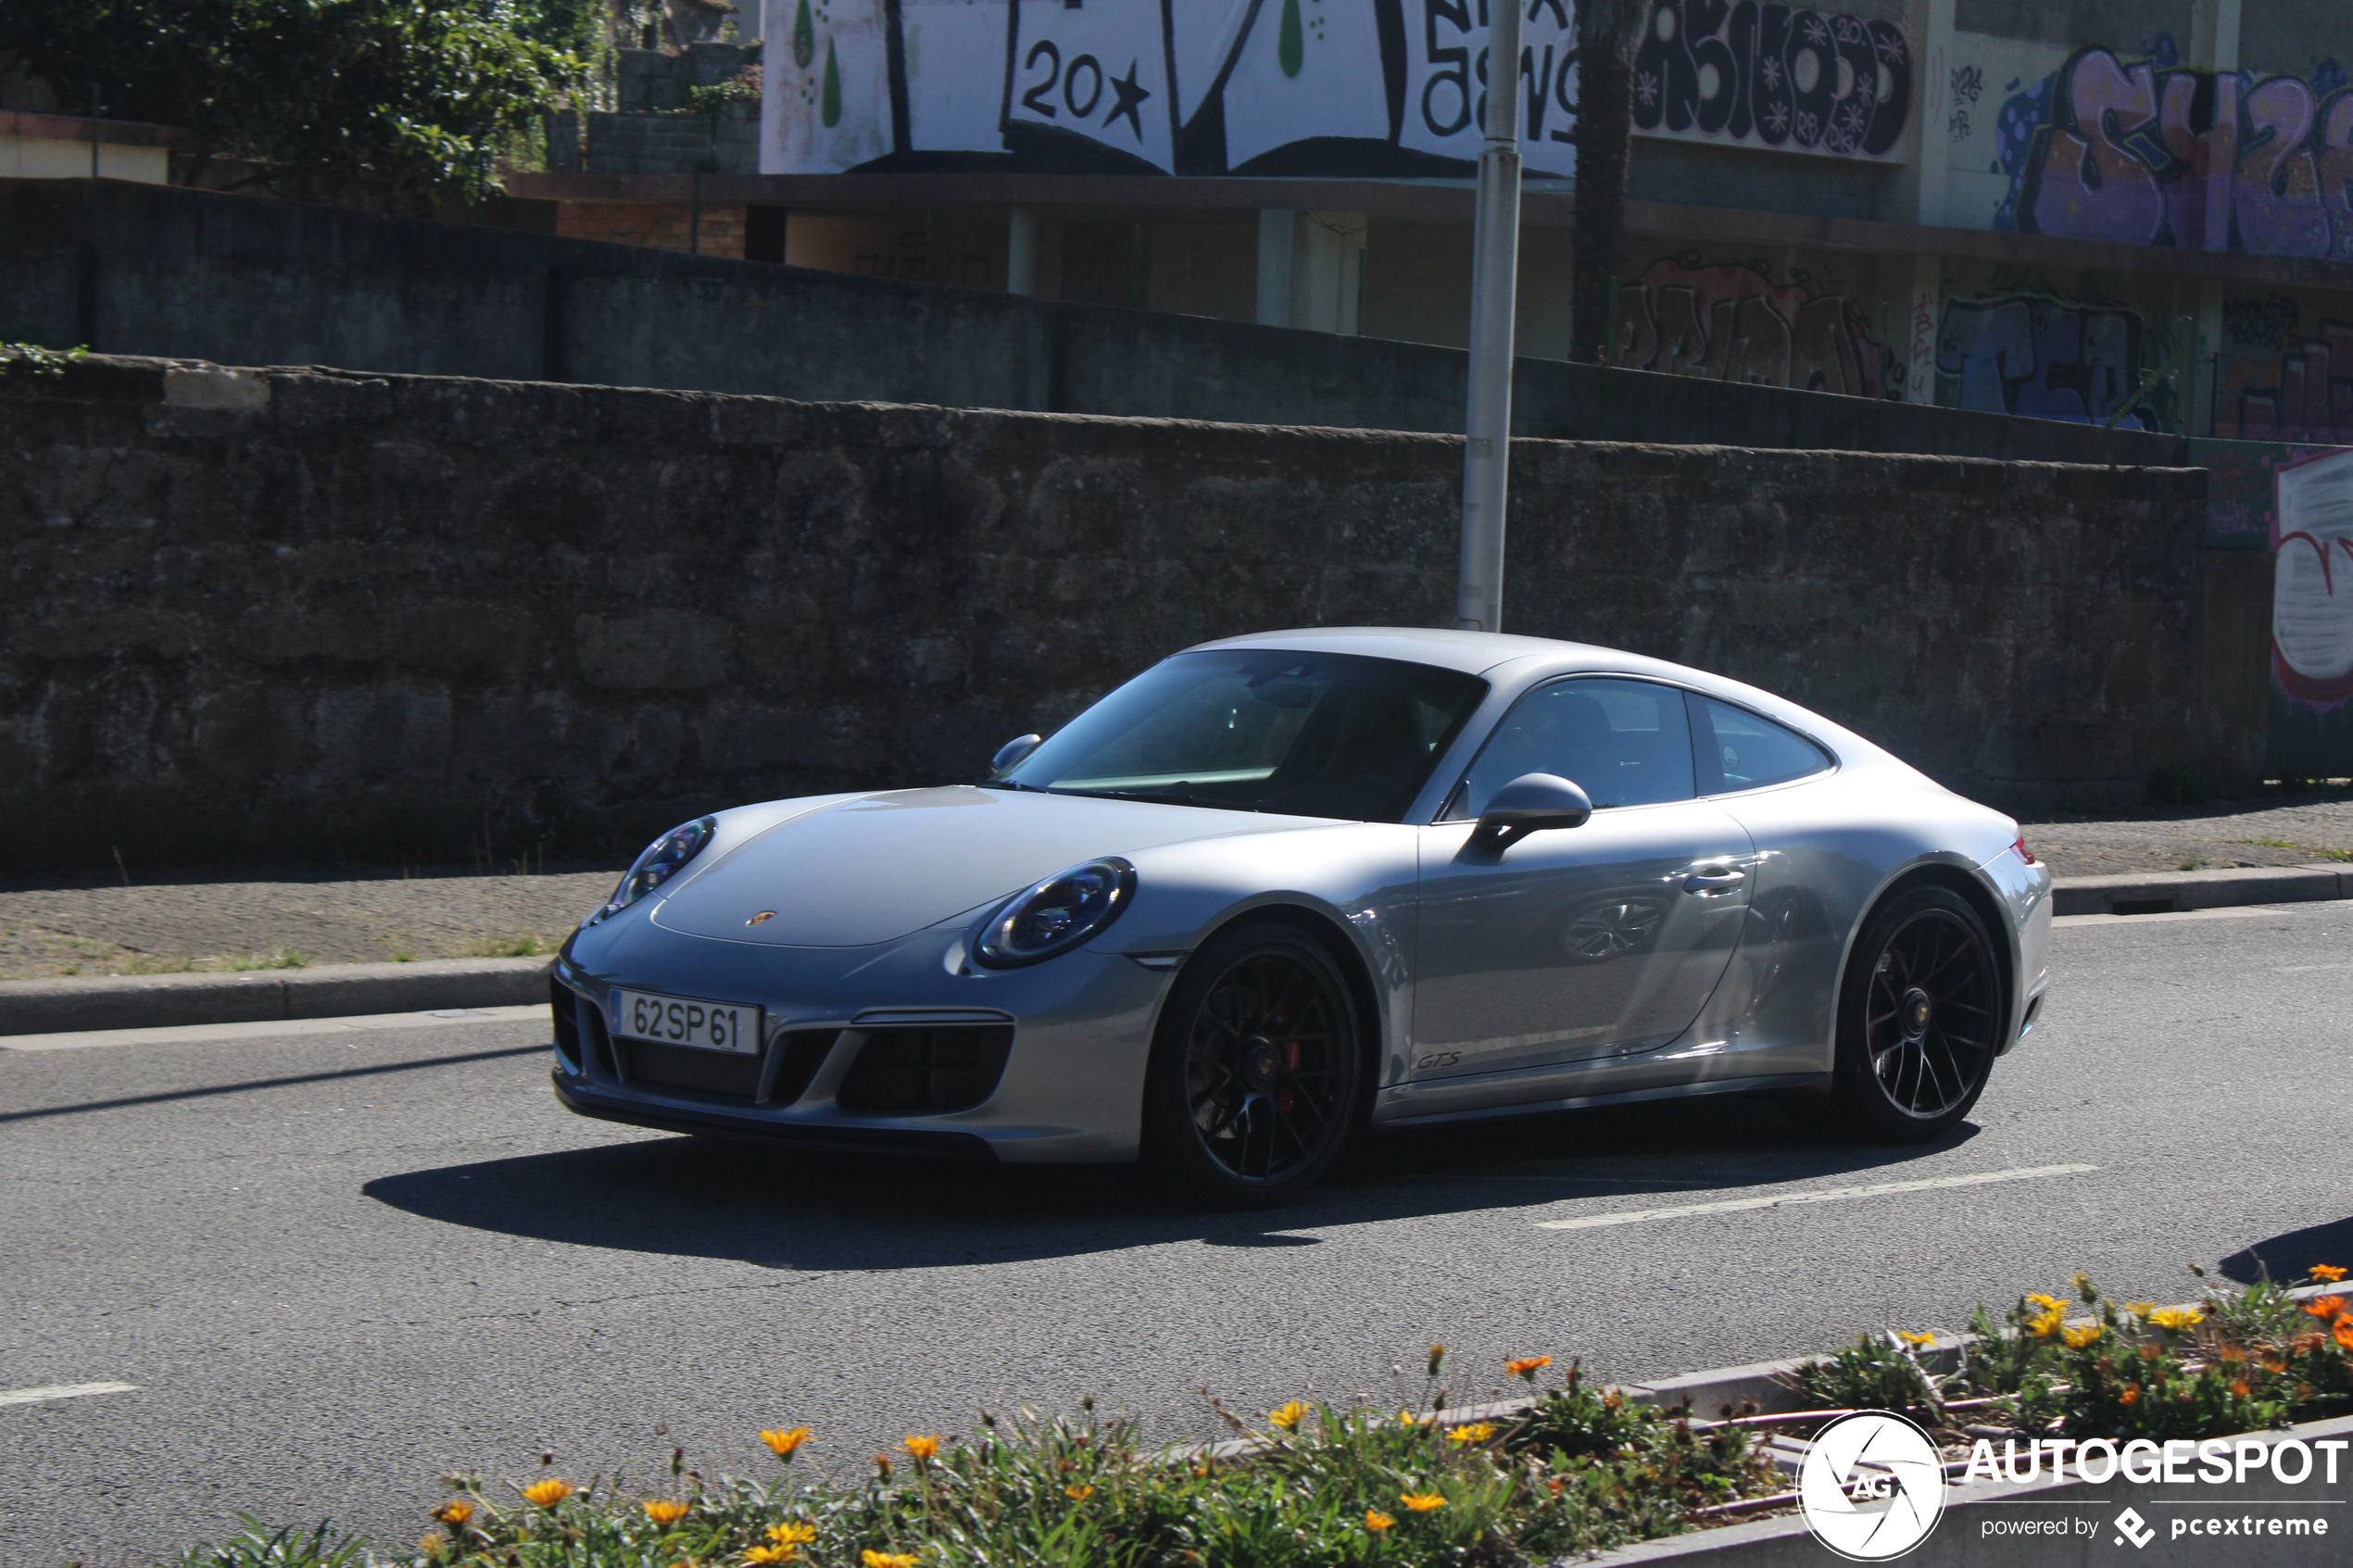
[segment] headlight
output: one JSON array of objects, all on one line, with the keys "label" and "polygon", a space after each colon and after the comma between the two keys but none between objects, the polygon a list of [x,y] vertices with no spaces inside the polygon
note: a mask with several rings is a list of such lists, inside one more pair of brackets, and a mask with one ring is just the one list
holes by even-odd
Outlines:
[{"label": "headlight", "polygon": [[624,875],[611,898],[591,919],[590,924],[621,910],[659,887],[698,853],[715,834],[715,818],[706,817],[671,830],[646,847]]},{"label": "headlight", "polygon": [[1077,947],[1110,925],[1132,900],[1136,884],[1135,869],[1126,859],[1114,857],[1086,862],[1034,885],[1004,903],[989,918],[973,954],[977,962],[991,968],[1013,968],[1037,963]]}]

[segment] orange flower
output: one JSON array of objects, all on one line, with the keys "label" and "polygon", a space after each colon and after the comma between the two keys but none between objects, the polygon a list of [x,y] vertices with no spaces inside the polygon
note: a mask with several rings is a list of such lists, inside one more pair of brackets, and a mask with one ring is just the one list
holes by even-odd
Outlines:
[{"label": "orange flower", "polygon": [[2228,1386],[2230,1393],[2235,1398],[2243,1399],[2251,1397],[2251,1386],[2246,1379],[2242,1378],[2232,1381]]},{"label": "orange flower", "polygon": [[2347,1310],[2346,1299],[2340,1296],[2330,1295],[2311,1298],[2301,1303],[2302,1310],[2309,1314],[2325,1321],[2343,1316]]},{"label": "orange flower", "polygon": [[2333,1326],[2331,1334],[2339,1348],[2353,1353],[2353,1318],[2340,1318]]},{"label": "orange flower", "polygon": [[688,1504],[668,1499],[648,1499],[641,1506],[649,1519],[657,1524],[666,1526],[676,1523],[690,1512]]},{"label": "orange flower", "polygon": [[1392,1527],[1396,1520],[1390,1515],[1378,1511],[1368,1510],[1365,1515],[1365,1525],[1367,1530],[1377,1535]]},{"label": "orange flower", "polygon": [[1404,1493],[1400,1496],[1401,1503],[1414,1512],[1424,1513],[1441,1509],[1447,1505],[1448,1499],[1442,1495],[1432,1492],[1420,1493]]},{"label": "orange flower", "polygon": [[1427,1367],[1428,1376],[1437,1377],[1448,1348],[1441,1342],[1428,1346]]},{"label": "orange flower", "polygon": [[920,1462],[927,1461],[935,1457],[940,1448],[941,1440],[937,1435],[908,1436],[902,1442],[902,1448]]},{"label": "orange flower", "polygon": [[2141,1396],[2141,1390],[2139,1385],[2129,1385],[2119,1394],[2119,1402],[2123,1405],[2129,1407],[2137,1403]]},{"label": "orange flower", "polygon": [[787,1430],[762,1430],[758,1436],[779,1458],[789,1458],[811,1436],[811,1427],[803,1425]]},{"label": "orange flower", "polygon": [[889,1456],[882,1454],[873,1455],[873,1461],[877,1468],[879,1479],[887,1479],[893,1474],[893,1465]]},{"label": "orange flower", "polygon": [[544,1510],[553,1510],[576,1490],[573,1484],[560,1478],[551,1477],[522,1488],[522,1495],[530,1503]]},{"label": "orange flower", "polygon": [[1505,1362],[1507,1375],[1523,1378],[1532,1383],[1536,1374],[1551,1364],[1552,1359],[1549,1355],[1531,1358],[1510,1360]]},{"label": "orange flower", "polygon": [[2343,1267],[2321,1264],[2316,1264],[2309,1269],[2309,1273],[2313,1279],[2325,1283],[2335,1283],[2345,1279],[2348,1271]]},{"label": "orange flower", "polygon": [[432,1512],[432,1517],[441,1523],[455,1527],[462,1527],[469,1522],[475,1507],[471,1501],[461,1499],[453,1499],[441,1504]]}]

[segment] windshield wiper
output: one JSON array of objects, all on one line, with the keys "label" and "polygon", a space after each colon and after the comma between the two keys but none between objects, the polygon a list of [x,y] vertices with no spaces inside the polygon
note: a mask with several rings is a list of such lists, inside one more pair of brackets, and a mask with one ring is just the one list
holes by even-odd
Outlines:
[{"label": "windshield wiper", "polygon": [[1201,797],[1188,791],[1133,789],[1096,789],[1092,790],[1059,790],[1052,793],[1192,806],[1231,810],[1256,811],[1255,803]]},{"label": "windshield wiper", "polygon": [[981,782],[976,787],[1007,789],[1016,791],[1037,793],[1052,793],[1040,787],[1011,780],[991,780]]}]

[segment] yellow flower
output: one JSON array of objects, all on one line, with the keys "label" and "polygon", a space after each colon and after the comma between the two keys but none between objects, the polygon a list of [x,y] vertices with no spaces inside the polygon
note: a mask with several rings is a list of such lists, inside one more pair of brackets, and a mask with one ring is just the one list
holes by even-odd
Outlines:
[{"label": "yellow flower", "polygon": [[1552,1359],[1549,1355],[1531,1358],[1508,1360],[1505,1364],[1507,1375],[1524,1378],[1533,1383],[1535,1374],[1551,1364]]},{"label": "yellow flower", "polygon": [[2026,1329],[2036,1337],[2048,1338],[2058,1332],[2064,1321],[2063,1308],[2054,1306],[2045,1311],[2029,1318],[2025,1325]]},{"label": "yellow flower", "polygon": [[2126,1302],[2123,1307],[2127,1312],[2137,1318],[2145,1320],[2156,1310],[2155,1302]]},{"label": "yellow flower", "polygon": [[475,1507],[471,1501],[461,1499],[453,1499],[441,1504],[432,1512],[432,1517],[443,1524],[455,1527],[463,1527],[471,1518]]},{"label": "yellow flower", "polygon": [[1448,1440],[1459,1444],[1484,1443],[1493,1436],[1498,1429],[1494,1423],[1476,1423],[1450,1428],[1446,1434]]},{"label": "yellow flower", "polygon": [[797,1549],[787,1547],[767,1546],[753,1546],[745,1550],[743,1557],[745,1562],[757,1565],[771,1565],[789,1562],[798,1556]]},{"label": "yellow flower", "polygon": [[779,1458],[789,1458],[811,1436],[811,1428],[803,1424],[788,1430],[762,1430],[758,1436]]},{"label": "yellow flower", "polygon": [[1309,1408],[1303,1401],[1292,1400],[1268,1413],[1268,1419],[1272,1424],[1286,1430],[1295,1429],[1309,1412]]},{"label": "yellow flower", "polygon": [[1376,1535],[1388,1530],[1394,1525],[1395,1520],[1392,1516],[1378,1511],[1368,1510],[1365,1515],[1365,1527]]},{"label": "yellow flower", "polygon": [[689,1505],[683,1502],[667,1499],[648,1499],[642,1503],[643,1511],[655,1524],[666,1526],[672,1524],[683,1518],[690,1512]]},{"label": "yellow flower", "polygon": [[2343,1267],[2321,1264],[2315,1264],[2309,1271],[2311,1279],[2324,1283],[2334,1283],[2341,1281],[2347,1277],[2347,1270]]},{"label": "yellow flower", "polygon": [[1896,1331],[1896,1336],[1903,1342],[1919,1348],[1924,1348],[1933,1344],[1936,1337],[1933,1332],[1920,1332]]},{"label": "yellow flower", "polygon": [[1433,1492],[1400,1494],[1400,1502],[1410,1511],[1418,1513],[1428,1512],[1445,1507],[1448,1500],[1444,1496]]},{"label": "yellow flower", "polygon": [[2061,1337],[2066,1347],[2071,1349],[2082,1348],[2097,1341],[2103,1334],[2103,1324],[2095,1322],[2069,1325],[2062,1332]]},{"label": "yellow flower", "polygon": [[804,1522],[789,1522],[768,1527],[765,1533],[769,1540],[777,1546],[796,1548],[813,1541],[817,1533],[814,1525]]},{"label": "yellow flower", "polygon": [[444,1549],[445,1543],[443,1536],[437,1532],[430,1532],[419,1539],[418,1548],[421,1554],[429,1558],[438,1557]]},{"label": "yellow flower", "polygon": [[545,1510],[553,1510],[576,1490],[573,1484],[560,1478],[550,1477],[522,1488],[522,1495],[529,1503]]},{"label": "yellow flower", "polygon": [[2172,1333],[2194,1327],[2204,1321],[2204,1312],[2193,1308],[2162,1308],[2152,1311],[2148,1315],[2148,1321],[2159,1328]]},{"label": "yellow flower", "polygon": [[1420,1417],[1412,1410],[1401,1409],[1398,1413],[1398,1421],[1401,1425],[1411,1426],[1420,1424]]},{"label": "yellow flower", "polygon": [[2041,1307],[2046,1311],[2063,1309],[2064,1303],[2053,1296],[2036,1293],[2028,1295],[2025,1298],[2027,1302]]},{"label": "yellow flower", "polygon": [[1076,1501],[1085,1501],[1094,1494],[1095,1488],[1092,1485],[1080,1485],[1064,1487],[1064,1496]]},{"label": "yellow flower", "polygon": [[927,1461],[937,1455],[942,1440],[936,1435],[908,1436],[902,1442],[903,1449],[919,1461]]},{"label": "yellow flower", "polygon": [[912,1553],[887,1553],[867,1549],[862,1552],[862,1568],[914,1568],[918,1561],[917,1556]]}]

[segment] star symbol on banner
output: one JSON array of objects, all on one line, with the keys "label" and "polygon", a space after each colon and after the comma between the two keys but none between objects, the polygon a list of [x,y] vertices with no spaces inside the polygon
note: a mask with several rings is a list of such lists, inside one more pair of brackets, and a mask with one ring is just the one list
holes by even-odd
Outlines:
[{"label": "star symbol on banner", "polygon": [[1106,130],[1122,117],[1129,119],[1139,144],[1144,139],[1139,110],[1140,106],[1153,94],[1138,84],[1139,61],[1132,59],[1126,78],[1114,78],[1111,84],[1118,98],[1115,106],[1105,117],[1103,123]]}]

